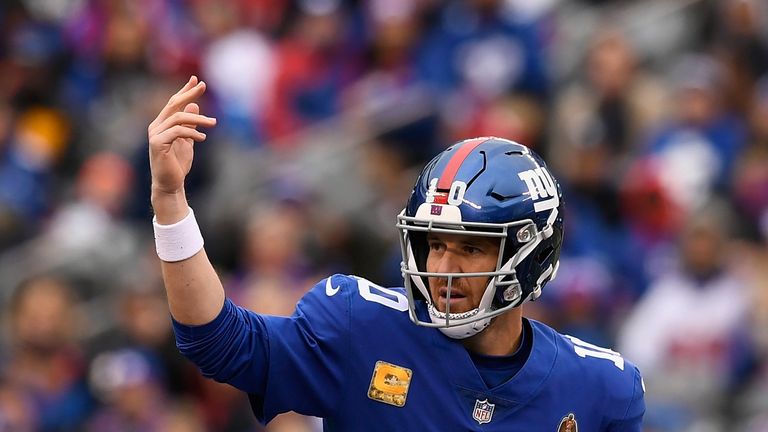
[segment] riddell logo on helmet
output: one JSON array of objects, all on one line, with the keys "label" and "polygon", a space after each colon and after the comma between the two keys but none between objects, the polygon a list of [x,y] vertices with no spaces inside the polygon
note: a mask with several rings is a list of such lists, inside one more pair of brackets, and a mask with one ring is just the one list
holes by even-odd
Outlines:
[{"label": "riddell logo on helmet", "polygon": [[531,198],[534,202],[534,211],[539,212],[556,208],[559,204],[559,199],[555,183],[549,172],[543,166],[535,169],[524,171],[518,174],[519,178],[524,181],[528,189]]}]

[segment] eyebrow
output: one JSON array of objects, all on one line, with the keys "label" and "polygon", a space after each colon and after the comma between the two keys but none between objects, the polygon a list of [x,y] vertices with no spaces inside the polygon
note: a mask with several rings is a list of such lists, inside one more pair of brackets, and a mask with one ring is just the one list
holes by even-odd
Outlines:
[{"label": "eyebrow", "polygon": [[[464,246],[485,247],[499,247],[499,243],[493,239],[479,236],[477,237],[473,237],[463,238],[457,242]],[[432,233],[428,233],[426,237],[426,241],[445,241],[436,235]]]},{"label": "eyebrow", "polygon": [[499,243],[487,238],[479,237],[480,238],[467,239],[459,241],[463,245],[473,246],[478,247],[499,247]]}]

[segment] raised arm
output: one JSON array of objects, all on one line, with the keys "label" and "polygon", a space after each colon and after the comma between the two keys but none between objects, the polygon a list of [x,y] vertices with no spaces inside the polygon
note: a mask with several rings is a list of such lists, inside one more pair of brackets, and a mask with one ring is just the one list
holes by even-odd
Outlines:
[{"label": "raised arm", "polygon": [[[152,180],[151,199],[155,214],[156,236],[171,237],[171,243],[183,247],[196,244],[189,238],[179,238],[192,230],[197,233],[196,224],[188,217],[190,212],[184,191],[184,181],[192,165],[195,142],[203,141],[206,137],[204,133],[196,130],[198,126],[213,127],[217,119],[201,115],[199,105],[195,102],[205,91],[205,83],[192,76],[185,86],[170,98],[168,102],[148,128],[150,165]],[[225,299],[223,287],[204,250],[190,250],[193,256],[170,263],[161,257],[163,277],[171,313],[177,321],[190,325],[204,324],[213,320],[221,310]]]}]

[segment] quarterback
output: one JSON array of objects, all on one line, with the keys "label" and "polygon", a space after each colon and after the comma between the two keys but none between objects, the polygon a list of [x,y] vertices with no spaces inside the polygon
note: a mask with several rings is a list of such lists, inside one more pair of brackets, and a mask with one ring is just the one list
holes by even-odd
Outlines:
[{"label": "quarterback", "polygon": [[214,127],[215,119],[202,115],[195,101],[204,93],[206,85],[193,76],[169,101],[148,128],[155,238],[179,349],[209,377],[232,385],[248,393],[255,415],[264,423],[287,410],[323,418],[326,431],[640,431],[644,409],[644,388],[637,368],[614,351],[560,334],[544,324],[523,317],[523,304],[540,296],[543,286],[557,274],[563,231],[563,204],[560,187],[540,157],[524,146],[495,136],[471,139],[451,145],[425,166],[397,222],[402,254],[403,288],[386,288],[357,276],[333,275],[319,282],[297,305],[292,317],[263,316],[236,306],[227,297],[205,253],[202,236],[184,195],[184,180],[192,164],[194,143],[206,138],[196,127]]}]

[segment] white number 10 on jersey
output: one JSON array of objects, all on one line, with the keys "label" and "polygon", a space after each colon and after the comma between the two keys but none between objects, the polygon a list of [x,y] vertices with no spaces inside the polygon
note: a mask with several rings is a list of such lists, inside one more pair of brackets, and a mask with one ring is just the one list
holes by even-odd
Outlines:
[{"label": "white number 10 on jersey", "polygon": [[581,340],[575,337],[568,335],[564,335],[573,342],[576,354],[583,358],[590,357],[605,359],[613,362],[615,366],[621,370],[624,370],[624,360],[619,353],[610,349],[597,346]]}]

